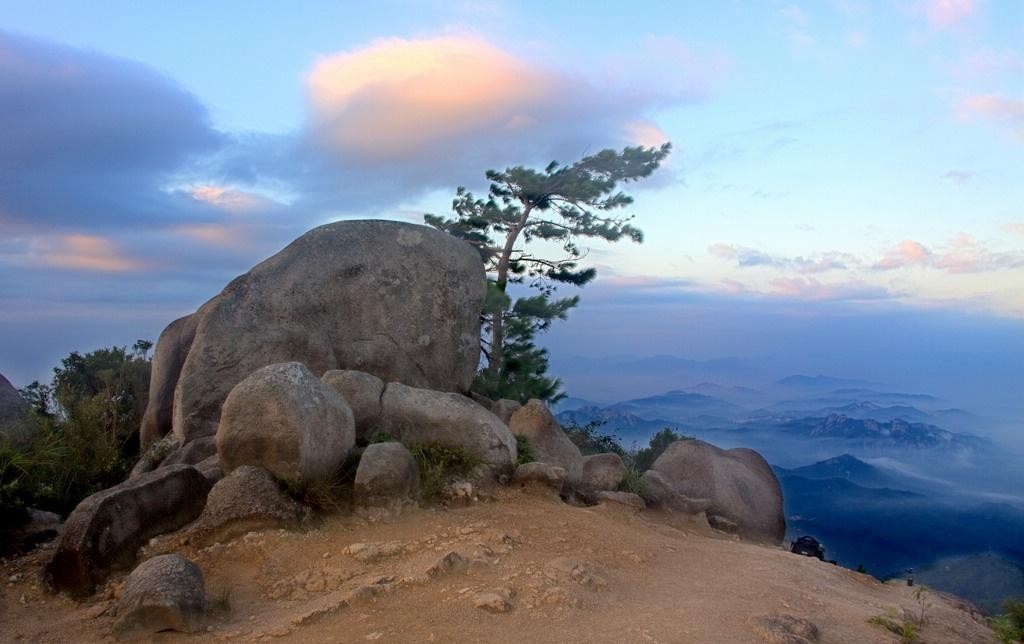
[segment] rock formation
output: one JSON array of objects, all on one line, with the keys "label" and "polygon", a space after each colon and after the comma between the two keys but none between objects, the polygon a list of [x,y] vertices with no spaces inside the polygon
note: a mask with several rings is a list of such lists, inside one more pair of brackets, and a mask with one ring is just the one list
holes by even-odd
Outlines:
[{"label": "rock formation", "polygon": [[148,473],[87,497],[75,509],[67,519],[59,545],[45,572],[46,581],[55,589],[78,596],[91,594],[98,583],[106,579],[112,569],[129,565],[134,561],[137,549],[152,537],[177,529],[194,520],[202,511],[209,488],[208,482],[196,468],[188,465],[176,465]]},{"label": "rock formation", "polygon": [[563,468],[566,472],[567,482],[574,483],[579,479],[582,467],[582,457],[578,448],[572,442],[549,410],[543,401],[534,399],[513,413],[509,421],[509,428],[514,435],[526,438],[533,450],[536,461]]},{"label": "rock formation", "polygon": [[174,386],[171,426],[183,443],[216,432],[222,404],[232,388],[254,371],[269,364],[291,361],[303,362],[318,376],[331,369],[360,369],[387,381],[444,391],[467,392],[479,361],[479,314],[486,287],[481,257],[468,245],[436,229],[393,221],[360,220],[331,223],[312,230],[231,283],[193,315],[173,323],[160,337],[154,357],[151,408],[147,409],[144,438],[149,443],[167,429],[167,391]]},{"label": "rock formation", "polygon": [[396,441],[370,444],[364,451],[360,459],[355,476],[354,487],[354,500],[357,505],[367,507],[388,506],[405,502],[411,499],[419,486],[419,470],[415,459],[406,447]]},{"label": "rock formation", "polygon": [[355,443],[355,426],[352,412],[342,395],[317,379],[302,363],[290,362],[263,367],[250,375],[232,389],[224,404],[216,437],[216,445],[225,474],[242,465],[260,465],[280,479],[297,483],[331,479]]},{"label": "rock formation", "polygon": [[699,440],[684,440],[673,443],[654,463],[651,470],[665,478],[677,493],[694,498],[707,498],[710,502],[707,512],[736,523],[738,533],[742,538],[776,544],[782,541],[785,531],[785,517],[783,512],[781,488],[777,479],[767,464],[756,452],[746,449],[724,450]]},{"label": "rock formation", "polygon": [[18,437],[25,431],[25,416],[28,411],[28,407],[18,390],[0,373],[0,435],[6,435]]},{"label": "rock formation", "polygon": [[153,557],[140,564],[127,578],[117,605],[117,622],[113,630],[119,637],[142,636],[152,636],[159,632],[169,630],[190,633],[200,630],[205,615],[206,601],[203,573],[194,563],[177,554],[168,554]]},{"label": "rock formation", "polygon": [[382,399],[381,429],[407,445],[432,443],[464,449],[468,454],[497,469],[510,469],[517,457],[516,441],[508,427],[495,416],[470,398],[462,395],[416,388],[397,383],[391,383],[386,386]]},{"label": "rock formation", "polygon": [[193,314],[174,320],[159,336],[152,360],[148,402],[142,421],[140,432],[140,444],[143,449],[170,433],[172,428],[174,394],[180,373],[194,338],[199,317]]}]

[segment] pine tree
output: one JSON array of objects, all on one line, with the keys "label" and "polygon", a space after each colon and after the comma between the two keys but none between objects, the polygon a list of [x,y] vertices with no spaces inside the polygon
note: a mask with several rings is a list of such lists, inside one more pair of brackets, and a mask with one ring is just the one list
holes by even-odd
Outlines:
[{"label": "pine tree", "polygon": [[[453,201],[454,219],[428,214],[424,222],[470,242],[481,252],[490,278],[482,315],[482,348],[487,362],[473,388],[488,397],[517,399],[540,398],[551,402],[561,398],[560,381],[547,375],[547,351],[534,345],[536,334],[547,330],[553,321],[563,319],[579,301],[579,296],[553,299],[557,284],[567,284],[582,287],[597,276],[594,268],[581,268],[578,263],[585,255],[579,244],[580,238],[599,238],[614,242],[625,238],[640,243],[643,233],[629,222],[636,216],[620,214],[634,199],[616,189],[619,183],[628,183],[648,177],[668,155],[672,147],[668,142],[659,148],[627,147],[620,152],[608,148],[566,166],[553,161],[542,171],[517,166],[485,173],[490,185],[487,199],[479,199],[460,186]],[[527,246],[536,241],[558,244],[562,250],[559,257],[544,257],[528,251]],[[525,283],[539,291],[539,295],[511,299],[507,285]]]}]

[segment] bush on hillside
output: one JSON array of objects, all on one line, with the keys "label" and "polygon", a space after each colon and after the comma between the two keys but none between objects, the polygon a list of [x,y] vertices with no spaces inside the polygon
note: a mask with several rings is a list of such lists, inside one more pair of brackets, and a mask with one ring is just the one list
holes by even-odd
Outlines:
[{"label": "bush on hillside", "polygon": [[126,478],[138,456],[138,428],[147,402],[150,371],[149,342],[139,341],[130,351],[126,346],[101,349],[84,355],[74,352],[62,360],[50,385],[34,382],[20,392],[30,407],[34,431],[23,441],[0,440],[0,523],[15,526],[25,515],[25,508],[34,507],[66,515],[86,496],[121,482]]}]

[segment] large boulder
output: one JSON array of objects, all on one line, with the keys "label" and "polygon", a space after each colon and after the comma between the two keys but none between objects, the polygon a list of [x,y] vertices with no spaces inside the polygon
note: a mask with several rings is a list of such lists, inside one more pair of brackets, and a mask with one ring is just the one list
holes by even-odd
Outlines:
[{"label": "large boulder", "polygon": [[706,498],[711,502],[707,512],[724,518],[736,524],[738,533],[744,539],[777,544],[782,541],[785,531],[785,522],[780,484],[768,465],[756,452],[746,449],[724,450],[699,440],[684,440],[673,443],[653,464],[651,470],[664,476],[671,484],[674,490],[689,497]]},{"label": "large boulder", "polygon": [[202,572],[194,563],[177,554],[166,554],[153,557],[136,567],[126,580],[116,608],[117,621],[113,630],[119,637],[142,636],[152,636],[159,632],[171,630],[188,633],[200,630],[206,609],[205,587]]},{"label": "large boulder", "polygon": [[342,395],[318,379],[301,363],[291,362],[266,366],[253,373],[233,388],[224,403],[215,445],[225,474],[242,465],[260,465],[280,479],[296,483],[330,479],[335,474],[355,442],[355,426],[352,412]]},{"label": "large boulder", "polygon": [[159,336],[152,360],[148,402],[140,428],[140,445],[144,449],[170,433],[172,428],[174,394],[180,373],[194,338],[199,316],[192,314],[178,319],[169,324]]},{"label": "large boulder", "polygon": [[322,375],[322,381],[336,390],[343,396],[353,412],[357,438],[371,439],[379,429],[381,410],[381,404],[385,383],[374,375],[354,370],[329,370]]},{"label": "large boulder", "polygon": [[369,445],[362,454],[356,471],[354,483],[354,498],[357,505],[367,507],[388,506],[402,503],[411,499],[419,484],[419,470],[415,459],[407,448],[399,442],[382,442]]},{"label": "large boulder", "polygon": [[382,397],[381,429],[406,445],[431,443],[465,450],[468,454],[497,469],[510,470],[517,457],[516,441],[509,428],[494,415],[466,396],[416,388],[397,383],[389,383]]},{"label": "large boulder", "polygon": [[202,512],[210,485],[197,468],[187,465],[175,465],[150,472],[88,497],[79,504],[67,519],[58,548],[46,567],[44,577],[54,589],[78,596],[91,594],[113,569],[130,565],[135,559],[138,548],[151,538],[177,529],[192,521]]},{"label": "large boulder", "polygon": [[620,456],[614,453],[600,453],[583,457],[577,487],[585,492],[592,493],[615,490],[622,481],[626,473],[626,468]]},{"label": "large boulder", "polygon": [[243,466],[236,469],[213,485],[200,518],[188,529],[189,538],[194,542],[203,545],[216,542],[224,543],[251,531],[278,528],[291,528],[300,525],[307,517],[308,511],[284,492],[267,470],[256,466]]},{"label": "large boulder", "polygon": [[542,400],[533,399],[512,414],[508,423],[509,428],[513,434],[527,439],[534,452],[534,460],[563,468],[566,472],[567,481],[571,484],[577,482],[581,473],[583,458],[577,446],[573,443]]},{"label": "large boulder", "polygon": [[[402,382],[412,386],[452,392],[467,392],[479,362],[479,316],[485,292],[485,276],[481,258],[471,246],[440,230],[394,221],[362,220],[333,223],[314,229],[234,281],[195,313],[196,331],[177,376],[173,404],[173,431],[185,441],[216,432],[223,402],[233,387],[254,371],[272,363],[302,361],[318,376],[331,369],[355,369],[371,373],[388,382]],[[161,371],[161,383],[175,380],[170,365]]]},{"label": "large boulder", "polygon": [[28,407],[18,390],[0,373],[0,436],[9,436],[16,439],[22,438],[27,432],[28,424],[26,420],[28,413]]},{"label": "large boulder", "polygon": [[704,498],[692,498],[677,490],[671,481],[660,473],[652,470],[647,470],[641,475],[640,482],[641,494],[646,503],[652,506],[689,515],[695,515],[707,511],[711,505],[711,500]]}]

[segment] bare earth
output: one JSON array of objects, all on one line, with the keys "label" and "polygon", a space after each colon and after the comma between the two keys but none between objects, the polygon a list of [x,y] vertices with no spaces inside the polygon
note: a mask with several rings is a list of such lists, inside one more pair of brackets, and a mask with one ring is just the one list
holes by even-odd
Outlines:
[{"label": "bare earth", "polygon": [[[743,543],[707,527],[706,523],[608,503],[588,508],[567,506],[551,495],[509,489],[499,491],[495,499],[453,509],[413,509],[387,521],[370,522],[352,516],[328,518],[321,526],[304,533],[253,532],[228,544],[199,549],[172,535],[148,546],[146,556],[172,549],[196,561],[204,572],[211,609],[205,634],[160,633],[153,641],[421,642],[803,642],[764,628],[759,617],[785,615],[807,619],[819,628],[821,642],[895,642],[899,639],[867,620],[888,610],[902,617],[921,610],[908,586],[882,584],[870,577],[783,550]],[[112,641],[113,607],[125,575],[117,575],[90,600],[79,603],[43,592],[37,574],[51,547],[0,565],[0,642],[75,642]],[[983,618],[957,599],[930,592],[922,642],[995,642]]]}]

